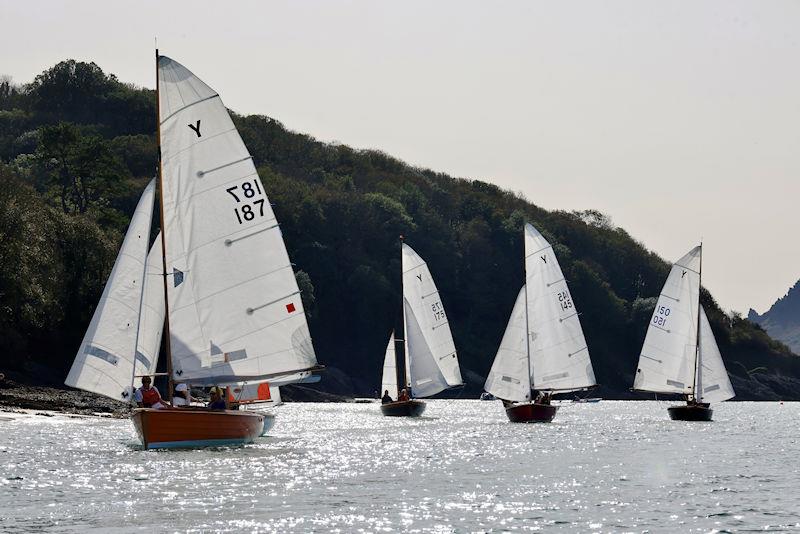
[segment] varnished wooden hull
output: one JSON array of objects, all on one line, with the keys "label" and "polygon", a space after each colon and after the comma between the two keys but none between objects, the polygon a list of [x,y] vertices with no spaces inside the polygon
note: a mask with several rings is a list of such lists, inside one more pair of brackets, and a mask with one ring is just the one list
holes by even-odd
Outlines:
[{"label": "varnished wooden hull", "polygon": [[164,409],[158,410],[146,408],[135,409],[130,418],[145,449],[173,448],[192,448],[213,446],[236,445],[251,443],[273,424],[275,418],[271,414],[225,410],[209,410],[202,408],[184,408]]},{"label": "varnished wooden hull", "polygon": [[406,417],[416,417],[421,416],[427,406],[423,401],[413,399],[408,401],[398,401],[380,405],[383,416]]},{"label": "varnished wooden hull", "polygon": [[506,413],[510,421],[516,423],[524,423],[551,422],[556,414],[558,407],[549,404],[527,403],[517,404],[506,407]]},{"label": "varnished wooden hull", "polygon": [[685,405],[668,407],[668,411],[669,415],[672,420],[691,421],[712,421],[713,410],[706,406],[689,404]]}]

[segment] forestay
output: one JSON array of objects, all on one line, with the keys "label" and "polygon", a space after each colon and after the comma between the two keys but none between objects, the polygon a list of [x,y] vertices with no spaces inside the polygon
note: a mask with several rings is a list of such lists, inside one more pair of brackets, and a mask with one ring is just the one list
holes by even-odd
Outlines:
[{"label": "forestay", "polygon": [[530,400],[531,388],[526,339],[527,333],[525,314],[526,301],[525,296],[526,289],[524,285],[518,295],[499,348],[495,357],[492,367],[485,383],[484,389],[496,397],[501,399],[519,402]]},{"label": "forestay", "polygon": [[724,365],[721,355],[704,309],[701,306],[700,337],[700,359],[698,363],[698,400],[705,403],[718,402],[724,401],[734,397],[735,393]]},{"label": "forestay", "polygon": [[[455,387],[463,384],[455,347],[445,311],[437,288],[425,261],[409,246],[403,242],[402,247],[403,290],[405,305],[406,337],[411,369],[412,391],[415,396],[422,396],[415,384],[414,372],[421,379],[434,378],[412,370],[426,364],[416,360],[423,354],[429,354],[438,368],[446,383],[445,387]],[[415,339],[414,335],[422,337]]]},{"label": "forestay", "polygon": [[140,311],[143,293],[143,283],[154,200],[155,181],[151,181],[144,191],[136,208],[114,265],[70,371],[65,381],[67,385],[106,396],[118,400],[126,401],[131,399],[134,367]]},{"label": "forestay", "polygon": [[141,311],[134,374],[138,376],[155,374],[156,370],[161,343],[164,321],[165,308],[164,303],[162,249],[160,232],[148,253],[144,279],[143,299],[141,307]]},{"label": "forestay", "polygon": [[218,94],[176,61],[161,55],[158,62],[164,221],[166,239],[171,345],[174,379],[199,384],[241,380],[259,380],[316,367],[316,359],[299,291],[276,218],[250,156]]},{"label": "forestay", "polygon": [[695,368],[698,308],[699,304],[701,247],[694,248],[674,264],[660,295],[648,328],[640,356],[633,389],[658,392],[692,394],[693,376]]},{"label": "forestay", "polygon": [[564,277],[551,245],[531,224],[525,224],[525,258],[529,335],[532,382],[534,389],[566,391],[582,389],[596,385],[595,378],[587,346],[576,309]]}]

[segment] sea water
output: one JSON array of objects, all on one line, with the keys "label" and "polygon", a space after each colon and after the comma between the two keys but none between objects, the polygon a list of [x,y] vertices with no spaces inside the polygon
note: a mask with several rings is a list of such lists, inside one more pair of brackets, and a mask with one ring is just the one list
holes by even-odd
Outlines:
[{"label": "sea water", "polygon": [[249,446],[179,451],[143,451],[129,420],[32,416],[0,421],[0,532],[149,532],[176,531],[459,532],[494,531],[639,532],[800,531],[800,403],[727,403],[716,405],[713,423],[669,421],[666,402],[602,402],[595,404],[562,404],[553,424],[509,424],[499,402],[437,400],[429,402],[424,418],[383,418],[377,404],[287,404],[274,410],[278,418],[272,433]]}]

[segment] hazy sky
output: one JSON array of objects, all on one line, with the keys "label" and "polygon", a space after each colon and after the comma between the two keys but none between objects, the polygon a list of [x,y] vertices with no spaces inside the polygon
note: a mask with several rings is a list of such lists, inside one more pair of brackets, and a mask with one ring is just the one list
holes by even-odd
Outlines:
[{"label": "hazy sky", "polygon": [[459,176],[484,180],[524,193],[528,199],[547,209],[597,209],[666,259],[675,260],[704,238],[704,282],[725,309],[762,311],[800,278],[800,245],[797,213],[800,171],[800,1],[559,1],[483,2],[377,1],[305,2],[105,1],[43,2],[0,0],[0,71],[23,83],[62,59],[92,60],[124,81],[154,87],[154,36],[162,52],[185,64],[220,93],[227,106],[239,112],[265,114],[280,120],[290,129],[361,148],[378,148],[411,163]]}]

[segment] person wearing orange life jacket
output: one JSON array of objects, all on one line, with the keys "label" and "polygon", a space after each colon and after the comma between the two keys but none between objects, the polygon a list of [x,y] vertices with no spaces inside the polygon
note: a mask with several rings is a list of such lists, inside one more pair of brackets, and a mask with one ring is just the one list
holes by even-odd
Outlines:
[{"label": "person wearing orange life jacket", "polygon": [[166,403],[162,399],[158,390],[155,386],[151,386],[151,378],[145,375],[142,379],[142,386],[135,391],[134,396],[134,400],[139,407],[159,409],[167,407]]}]

